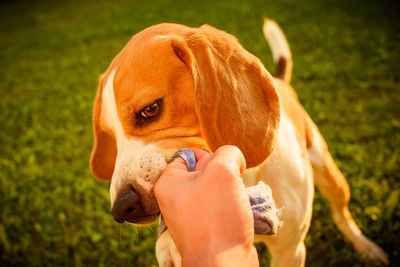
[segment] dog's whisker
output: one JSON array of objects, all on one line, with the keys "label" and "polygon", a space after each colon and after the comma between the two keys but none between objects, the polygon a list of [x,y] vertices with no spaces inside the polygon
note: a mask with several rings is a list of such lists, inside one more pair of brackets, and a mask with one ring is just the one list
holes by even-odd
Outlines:
[{"label": "dog's whisker", "polygon": [[122,237],[122,233],[124,224],[120,224],[120,228],[119,231],[120,229],[119,234],[119,243],[121,244]]},{"label": "dog's whisker", "polygon": [[134,245],[138,245],[140,243],[138,239],[139,237],[139,232],[138,234],[139,228],[140,227],[135,226],[133,227],[134,231],[133,242]]},{"label": "dog's whisker", "polygon": [[155,231],[154,226],[155,225],[153,225],[149,227],[150,231],[156,236],[157,235],[157,231]]}]

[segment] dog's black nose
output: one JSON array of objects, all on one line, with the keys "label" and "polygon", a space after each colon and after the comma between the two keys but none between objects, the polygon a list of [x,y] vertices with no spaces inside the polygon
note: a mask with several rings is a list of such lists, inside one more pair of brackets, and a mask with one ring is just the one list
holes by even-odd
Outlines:
[{"label": "dog's black nose", "polygon": [[139,195],[135,193],[132,189],[129,189],[128,191],[121,193],[115,202],[112,209],[112,213],[114,220],[118,222],[118,223],[122,223],[126,221],[132,221],[132,217],[136,217],[134,216],[140,214],[136,214],[140,208],[140,200]]}]

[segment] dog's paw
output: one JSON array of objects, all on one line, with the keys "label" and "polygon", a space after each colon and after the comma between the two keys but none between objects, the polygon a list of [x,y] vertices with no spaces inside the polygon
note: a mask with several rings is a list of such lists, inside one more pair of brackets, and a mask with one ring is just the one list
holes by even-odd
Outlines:
[{"label": "dog's paw", "polygon": [[254,229],[256,234],[265,235],[275,235],[278,229],[281,225],[281,221],[279,219],[279,211],[276,207],[275,203],[272,197],[272,192],[269,186],[267,186],[264,182],[260,181],[256,186],[246,188],[247,193],[249,197],[252,210],[254,218]]},{"label": "dog's paw", "polygon": [[182,263],[182,260],[180,255],[170,235],[168,230],[165,230],[159,237],[156,243],[156,256],[158,263],[160,267],[181,267]]},{"label": "dog's paw", "polygon": [[387,254],[375,243],[363,235],[360,235],[359,239],[354,244],[355,250],[360,254],[364,261],[365,261],[371,264],[375,263],[377,264],[382,263],[386,265],[389,265],[389,259]]}]

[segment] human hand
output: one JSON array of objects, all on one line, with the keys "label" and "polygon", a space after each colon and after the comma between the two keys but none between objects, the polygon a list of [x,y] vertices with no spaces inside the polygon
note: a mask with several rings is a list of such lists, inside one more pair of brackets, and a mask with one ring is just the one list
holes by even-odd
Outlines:
[{"label": "human hand", "polygon": [[178,158],[168,165],[156,183],[154,189],[156,197],[169,231],[182,257],[183,264],[190,266],[254,266],[258,265],[257,253],[253,244],[254,238],[254,223],[248,195],[246,193],[244,185],[240,175],[245,169],[245,160],[239,149],[233,146],[222,146],[211,155],[202,150],[194,150],[197,160],[195,172],[188,172],[184,159]]}]

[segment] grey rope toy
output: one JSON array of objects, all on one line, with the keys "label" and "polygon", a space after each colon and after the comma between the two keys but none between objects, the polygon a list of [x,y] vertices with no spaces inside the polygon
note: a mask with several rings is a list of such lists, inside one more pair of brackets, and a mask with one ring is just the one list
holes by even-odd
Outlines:
[{"label": "grey rope toy", "polygon": [[[265,235],[275,235],[278,229],[282,225],[278,217],[279,215],[279,210],[277,209],[272,197],[272,192],[270,188],[264,182],[260,181],[257,185],[250,187],[246,188],[246,191],[249,197],[254,219],[254,229],[256,234]],[[185,160],[187,166],[189,171],[192,172],[195,170],[196,163],[196,159],[193,150],[186,148],[179,151],[174,155],[173,159],[180,157]],[[158,233],[159,237],[167,228],[164,221],[161,215],[160,222]]]}]

